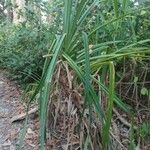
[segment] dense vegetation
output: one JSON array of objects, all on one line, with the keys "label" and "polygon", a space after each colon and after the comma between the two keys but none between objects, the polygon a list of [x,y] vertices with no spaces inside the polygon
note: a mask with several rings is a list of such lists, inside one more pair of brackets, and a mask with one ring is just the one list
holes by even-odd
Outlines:
[{"label": "dense vegetation", "polygon": [[[124,0],[120,1],[116,0],[111,1],[87,0],[66,0],[63,2],[58,0],[51,2],[34,1],[33,4],[38,7],[49,20],[42,19],[41,15],[37,14],[37,10],[31,9],[30,5],[26,5],[24,17],[24,21],[14,25],[5,15],[1,14],[0,43],[0,67],[11,72],[13,78],[17,79],[27,87],[28,103],[34,102],[34,100],[38,100],[39,107],[40,129],[40,137],[41,149],[44,149],[46,138],[46,128],[52,130],[57,129],[64,119],[63,114],[70,122],[70,116],[73,120],[80,119],[74,123],[74,129],[72,126],[72,122],[68,125],[73,128],[73,134],[77,134],[81,143],[79,145],[81,149],[117,149],[118,141],[114,137],[113,127],[116,113],[120,116],[127,114],[127,125],[129,134],[128,139],[130,141],[125,144],[120,142],[125,148],[135,149],[138,145],[143,149],[147,143],[145,139],[150,136],[150,125],[148,121],[150,110],[150,70],[149,66],[150,58],[150,5],[149,1],[139,2],[136,6],[134,1]],[[46,123],[54,121],[52,127],[46,126]],[[59,104],[65,105],[69,109],[62,109]],[[78,134],[83,130],[83,135]],[[53,131],[50,132],[53,138]],[[144,118],[140,117],[144,115]]]}]

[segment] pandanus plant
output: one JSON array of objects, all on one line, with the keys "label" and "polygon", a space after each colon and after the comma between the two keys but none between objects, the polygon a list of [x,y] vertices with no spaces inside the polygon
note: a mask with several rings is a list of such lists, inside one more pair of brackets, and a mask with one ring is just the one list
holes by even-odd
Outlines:
[{"label": "pandanus plant", "polygon": [[[109,136],[112,116],[112,112],[114,104],[119,107],[123,110],[129,113],[131,109],[125,104],[123,102],[115,93],[115,64],[118,62],[115,60],[121,59],[125,57],[144,57],[144,53],[149,53],[150,51],[146,46],[142,47],[139,45],[147,43],[150,39],[146,39],[142,41],[136,41],[134,36],[134,40],[128,44],[125,39],[116,40],[118,35],[112,34],[112,40],[102,39],[100,33],[104,32],[108,32],[113,28],[117,33],[117,30],[123,30],[118,28],[125,22],[130,24],[130,20],[133,12],[136,11],[141,11],[139,10],[129,9],[127,12],[127,0],[123,0],[121,5],[118,0],[113,0],[113,3],[111,4],[113,13],[111,17],[112,18],[103,16],[101,20],[97,17],[102,16],[102,12],[100,11],[99,6],[104,6],[110,4],[111,2],[95,0],[64,0],[63,28],[61,34],[56,36],[52,43],[50,48],[46,56],[45,63],[43,69],[43,73],[40,81],[30,101],[31,103],[39,92],[39,106],[40,128],[40,145],[41,150],[45,149],[46,129],[46,125],[48,104],[50,93],[52,86],[52,80],[56,67],[57,61],[61,60],[69,65],[79,79],[83,85],[84,89],[84,106],[82,112],[83,114],[86,106],[89,112],[89,127],[92,123],[93,117],[92,113],[95,112],[98,120],[100,121],[102,126],[101,137],[102,148],[105,149],[111,145]],[[108,98],[107,106],[105,110],[101,105],[101,95],[96,92],[94,87],[92,84],[92,80],[96,83],[101,91],[105,93]],[[86,28],[87,20],[90,20],[91,15],[95,15],[98,19],[88,29]],[[85,147],[88,147],[89,140],[85,140]],[[107,76],[107,83],[106,85],[105,80]],[[125,33],[128,29],[124,29]],[[97,74],[98,78],[94,76]]]}]

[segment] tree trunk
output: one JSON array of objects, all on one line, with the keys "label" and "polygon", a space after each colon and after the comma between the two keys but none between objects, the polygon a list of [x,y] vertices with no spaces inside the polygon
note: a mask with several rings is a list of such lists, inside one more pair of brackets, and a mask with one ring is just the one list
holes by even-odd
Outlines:
[{"label": "tree trunk", "polygon": [[17,24],[21,22],[25,21],[24,15],[25,9],[25,0],[12,0],[13,6],[14,6],[13,15],[13,21],[16,25]]},{"label": "tree trunk", "polygon": [[[47,23],[51,23],[52,21],[52,16],[49,12],[49,14],[47,14],[47,18],[46,19]],[[52,0],[48,0],[48,3],[51,4],[52,2]]]},{"label": "tree trunk", "polygon": [[12,22],[13,20],[13,10],[11,0],[7,0],[6,2],[7,16],[7,20],[8,22]]}]

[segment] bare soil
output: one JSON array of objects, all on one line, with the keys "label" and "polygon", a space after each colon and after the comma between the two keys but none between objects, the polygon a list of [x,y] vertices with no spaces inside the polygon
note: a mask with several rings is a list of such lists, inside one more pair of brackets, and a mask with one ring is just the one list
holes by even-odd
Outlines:
[{"label": "bare soil", "polygon": [[[11,122],[11,118],[17,115],[21,114],[25,112],[25,109],[23,104],[21,101],[21,93],[20,88],[14,83],[16,82],[11,81],[5,77],[5,75],[3,71],[0,71],[0,150],[17,150],[19,146],[20,141],[19,143],[20,138],[19,137],[22,130],[24,121]],[[33,114],[30,118],[24,143],[25,143],[24,147],[21,149],[30,150],[38,150],[38,133],[37,135],[38,122],[37,117],[33,116],[36,114]]]}]

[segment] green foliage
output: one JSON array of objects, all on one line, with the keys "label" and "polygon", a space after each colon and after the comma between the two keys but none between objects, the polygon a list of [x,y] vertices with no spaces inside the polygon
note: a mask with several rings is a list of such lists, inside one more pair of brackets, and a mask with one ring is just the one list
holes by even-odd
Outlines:
[{"label": "green foliage", "polygon": [[1,28],[0,39],[0,49],[1,53],[0,58],[0,66],[9,70],[13,73],[17,75],[16,76],[12,76],[21,80],[25,83],[25,82],[30,81],[37,80],[41,75],[44,62],[44,60],[43,56],[48,50],[50,46],[50,41],[51,41],[53,37],[50,33],[50,32],[49,28],[42,26],[34,28],[21,24],[23,25],[13,26],[5,26]]},{"label": "green foliage", "polygon": [[[51,65],[59,58],[69,64],[76,74],[84,86],[85,97],[84,105],[89,111],[89,128],[92,123],[93,119],[92,112],[94,112],[98,115],[97,119],[101,121],[104,131],[102,134],[103,142],[103,149],[109,146],[109,131],[111,124],[113,104],[113,100],[119,106],[125,110],[130,112],[128,108],[122,103],[121,99],[117,98],[114,91],[115,82],[114,65],[113,65],[118,59],[121,63],[122,58],[127,57],[135,57],[142,56],[144,54],[149,54],[150,52],[148,46],[150,39],[143,38],[139,39],[136,34],[135,29],[134,23],[131,22],[134,21],[134,16],[135,11],[138,13],[142,11],[140,10],[128,8],[130,10],[127,14],[121,12],[120,3],[116,1],[108,7],[104,7],[105,2],[83,0],[79,1],[67,0],[64,3],[63,23],[63,27],[61,30],[58,26],[61,35],[65,34],[64,40],[59,43],[57,38],[52,53],[52,57],[46,59],[45,66],[43,71],[43,75],[41,81],[34,94],[32,100],[37,95],[35,94],[40,93],[39,105],[40,105],[41,135],[41,149],[44,149],[45,128],[46,116],[47,104],[50,91],[52,83],[52,76],[54,72],[55,65]],[[103,68],[109,65],[110,69],[109,86],[108,88],[106,83],[97,82],[98,86],[105,92],[109,100],[106,113],[101,107],[99,101],[100,97],[97,94],[93,86],[90,81],[96,80],[93,76],[96,72],[100,75],[103,71]],[[89,16],[95,15],[98,10],[100,17],[96,15],[97,19],[96,24],[92,22],[89,26],[88,21],[94,18]],[[85,147],[88,147],[90,140],[89,134],[85,143]],[[104,74],[103,74],[105,79],[108,74],[108,70],[107,68]],[[58,54],[58,50],[60,50],[60,46],[62,43],[62,53]],[[88,33],[81,34],[84,29]],[[92,46],[91,50],[89,47],[90,43]],[[101,14],[101,9],[105,10]],[[124,10],[126,5],[124,1]],[[108,9],[110,9],[109,14]]]},{"label": "green foliage", "polygon": [[[41,149],[43,150],[45,141],[47,113],[49,97],[52,89],[52,79],[55,72],[57,61],[60,60],[65,63],[69,64],[69,66],[75,73],[80,82],[84,88],[84,104],[81,116],[83,116],[85,109],[87,109],[89,113],[88,119],[90,129],[94,119],[96,119],[101,122],[103,131],[101,131],[102,143],[103,149],[110,148],[110,130],[114,103],[124,111],[130,113],[131,108],[123,102],[121,98],[118,98],[115,91],[115,72],[117,72],[116,64],[122,64],[124,58],[133,59],[137,61],[138,59],[149,58],[150,51],[149,26],[149,7],[142,6],[135,6],[132,1],[124,0],[121,2],[118,0],[109,1],[89,0],[66,0],[53,2],[57,6],[52,9],[50,4],[39,1],[34,3],[48,15],[52,12],[52,17],[57,17],[52,20],[51,26],[48,25],[47,22],[43,23],[40,17],[33,10],[30,6],[26,7],[26,21],[20,25],[14,26],[3,26],[0,31],[0,52],[1,50],[0,63],[1,67],[8,69],[17,75],[16,77],[26,82],[32,79],[37,80],[40,78],[29,102],[32,102],[38,94],[40,121],[40,139]],[[92,82],[94,81],[108,101],[106,108],[103,108],[100,102],[102,95],[98,94]],[[88,148],[91,141],[91,133],[88,133],[83,147]],[[134,74],[131,78],[135,87],[139,80],[138,76]],[[134,138],[131,132],[131,150],[134,144]],[[147,94],[147,90],[142,88],[140,93],[144,95]],[[143,126],[140,134],[145,134],[145,126]],[[96,118],[92,117],[94,112],[96,114]],[[94,76],[98,76],[99,80]]]},{"label": "green foliage", "polygon": [[[60,58],[64,61],[66,61],[75,72],[83,84],[85,92],[85,100],[84,107],[89,110],[89,127],[92,122],[93,118],[92,111],[96,112],[98,121],[100,119],[102,123],[104,131],[102,134],[103,140],[103,148],[107,147],[109,143],[109,131],[112,117],[113,99],[115,99],[117,104],[122,108],[129,110],[125,107],[123,103],[120,103],[120,99],[115,98],[114,89],[114,67],[112,62],[116,59],[120,59],[124,57],[131,57],[141,55],[144,53],[149,53],[148,47],[139,47],[142,45],[147,44],[150,40],[148,39],[136,41],[136,36],[134,30],[133,24],[129,24],[132,19],[133,11],[129,12],[129,16],[125,15],[120,16],[117,5],[117,1],[114,2],[114,9],[116,10],[111,9],[111,21],[110,18],[106,13],[106,15],[102,22],[99,19],[99,23],[93,24],[86,29],[87,25],[86,21],[91,20],[89,16],[95,8],[100,5],[97,0],[92,2],[83,0],[75,2],[74,1],[66,0],[64,3],[63,26],[62,32],[60,29],[61,34],[66,34],[62,48],[62,53],[60,53]],[[40,92],[41,95],[39,100],[40,104],[45,102],[44,106],[39,108],[43,116],[40,116],[41,124],[41,149],[44,149],[45,128],[47,103],[52,81],[51,80],[52,74],[54,71],[54,67],[51,67],[51,65],[56,58],[54,56],[48,61],[46,60],[47,68],[49,65],[49,71],[43,69],[43,77],[38,87],[34,94],[35,97],[40,90],[45,92]],[[105,91],[107,91],[107,95],[109,99],[108,107],[106,112],[102,109],[99,103],[100,98],[95,91],[90,81],[94,73],[98,71],[100,75],[104,65],[105,66],[110,64],[110,85],[108,89],[108,87],[104,88],[104,84],[97,82],[100,87]],[[92,47],[97,48],[96,52],[93,53],[94,49],[90,54],[89,46],[91,41]],[[97,37],[102,37],[96,40],[98,41],[95,44],[95,32]],[[89,139],[85,141],[86,146],[84,147],[88,147]],[[84,33],[81,36],[81,31],[85,30],[88,34]],[[124,27],[124,31],[129,31],[122,34],[122,27]],[[129,36],[131,41],[125,41]],[[108,72],[107,69],[104,75],[106,77]],[[100,36],[101,32],[105,34],[105,36]],[[45,83],[46,77],[48,77],[48,81]],[[55,48],[60,46],[56,43]],[[45,84],[50,81],[50,85]],[[112,41],[113,45],[109,46]],[[138,12],[141,10],[135,10]],[[113,15],[113,11],[115,12]]]},{"label": "green foliage", "polygon": [[148,138],[150,135],[150,122],[146,122],[142,123],[142,124],[139,128],[137,132],[137,135],[141,137],[142,137],[142,139]]}]

